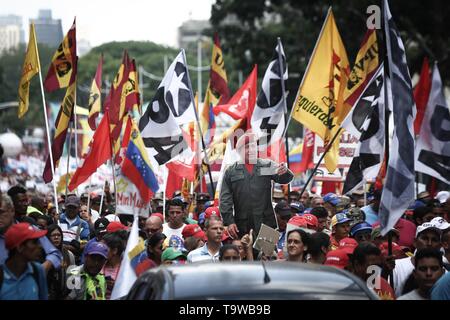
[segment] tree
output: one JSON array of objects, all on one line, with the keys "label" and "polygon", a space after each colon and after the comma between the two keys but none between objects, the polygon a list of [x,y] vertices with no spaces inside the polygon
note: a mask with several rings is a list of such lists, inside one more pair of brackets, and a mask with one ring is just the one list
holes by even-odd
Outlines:
[{"label": "tree", "polygon": [[[270,0],[266,1],[254,0],[241,1],[237,0],[218,0],[212,6],[211,22],[213,29],[220,34],[223,51],[235,59],[237,68],[249,73],[254,63],[258,64],[260,77],[262,77],[275,47],[277,36],[281,37],[287,58],[290,77],[287,84],[288,95],[288,109],[292,106],[294,99],[320,31],[329,6],[332,5],[337,25],[346,47],[350,62],[353,63],[363,36],[366,30],[367,8],[374,1],[362,0],[338,0],[332,1],[318,0],[314,1],[300,0]],[[448,19],[450,8],[445,1],[433,0],[425,2],[408,2],[390,0],[390,8],[406,46],[408,63],[411,73],[419,72],[424,55],[439,61],[443,78],[450,84],[450,58],[450,31]],[[298,135],[297,129],[289,127],[289,135]],[[381,0],[374,3],[381,6]]]}]

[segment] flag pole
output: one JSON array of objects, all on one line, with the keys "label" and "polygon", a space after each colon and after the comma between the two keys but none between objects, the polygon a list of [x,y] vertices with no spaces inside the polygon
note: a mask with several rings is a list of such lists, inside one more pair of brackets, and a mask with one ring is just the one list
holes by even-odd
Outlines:
[{"label": "flag pole", "polygon": [[[384,70],[384,98],[385,102],[389,100],[387,84],[386,78],[390,80],[392,79],[390,69],[388,55],[386,28],[387,28],[385,19],[387,18],[385,14],[386,10],[385,6],[387,0],[382,0],[381,6],[383,14],[383,18],[381,19],[382,27],[382,42],[385,46],[381,46],[384,50],[383,54],[385,62],[383,66]],[[390,116],[388,103],[384,103],[385,113],[385,157],[386,173],[387,169],[389,160],[389,116]],[[388,256],[392,256],[392,232],[388,231]],[[390,286],[395,290],[394,280],[392,271],[390,271],[388,275]],[[385,75],[389,74],[389,76]]]},{"label": "flag pole", "polygon": [[185,51],[186,50],[182,49],[182,54],[183,58],[186,68],[186,74],[188,79],[188,83],[190,87],[189,89],[191,100],[194,104],[194,109],[196,120],[198,127],[203,149],[204,152],[206,165],[207,165],[208,173],[210,179],[212,194],[213,197],[215,193],[215,188],[213,180],[208,157],[206,147],[203,136],[202,130],[200,124],[198,115],[197,111],[195,107],[195,100],[192,89],[192,86],[187,65],[187,61]]},{"label": "flag pole", "polygon": [[[56,212],[59,213],[59,209],[57,193],[55,177],[55,170],[54,166],[52,150],[52,146],[50,138],[50,132],[48,122],[48,118],[47,114],[45,97],[42,78],[39,56],[38,50],[36,50],[37,54],[37,58],[39,65],[39,74],[40,84],[44,114],[46,130],[48,148],[49,152],[52,175],[53,179],[52,180],[54,195]],[[37,47],[37,43],[35,43],[36,49]],[[35,36],[35,40],[36,42],[36,38]]]},{"label": "flag pole", "polygon": [[[287,120],[287,107],[286,94],[284,78],[284,73],[285,71],[283,67],[283,64],[281,52],[282,45],[280,37],[277,37],[277,44],[279,48],[277,52],[278,56],[278,60],[280,75],[281,90],[282,94],[283,107],[284,111],[283,113],[285,125],[285,129],[288,127],[286,126]],[[287,129],[284,133],[285,141],[285,148],[287,167],[289,168],[290,166],[289,155],[289,146],[288,142]],[[287,186],[288,188],[288,197],[291,190],[290,186],[290,182]]]},{"label": "flag pole", "polygon": [[100,205],[99,212],[100,218],[102,215],[102,210],[104,198],[104,195],[105,191],[104,191],[106,184],[106,177],[104,183],[102,190],[102,193]]},{"label": "flag pole", "polygon": [[69,125],[70,131],[69,138],[69,142],[67,156],[66,176],[66,181],[65,196],[67,197],[68,192],[69,176],[69,166],[71,149],[72,141],[72,134],[73,132]]},{"label": "flag pole", "polygon": [[88,212],[90,212],[90,193],[92,181],[92,177],[93,176],[89,177],[89,181],[88,192],[87,191],[88,197],[87,205],[88,209]]},{"label": "flag pole", "polygon": [[312,171],[309,176],[305,184],[300,193],[299,199],[301,197],[312,179],[319,166],[324,158],[326,154],[329,150],[333,144],[335,140],[339,135],[342,129],[342,127],[340,127],[333,137],[329,144],[328,143],[323,153],[319,159],[317,163]]}]

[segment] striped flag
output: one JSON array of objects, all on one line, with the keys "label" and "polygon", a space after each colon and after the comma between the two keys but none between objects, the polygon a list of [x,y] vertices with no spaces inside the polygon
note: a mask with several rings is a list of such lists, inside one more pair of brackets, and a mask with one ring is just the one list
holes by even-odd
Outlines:
[{"label": "striped flag", "polygon": [[384,6],[383,13],[384,17],[386,46],[388,60],[384,63],[388,63],[389,70],[389,74],[385,74],[387,89],[385,100],[393,114],[394,126],[394,132],[390,148],[385,184],[383,189],[379,211],[379,217],[382,229],[382,235],[384,235],[393,228],[396,223],[401,217],[410,204],[414,201],[415,196],[414,183],[415,179],[414,146],[414,130],[413,126],[416,110],[413,94],[411,81],[406,59],[404,46],[392,17],[387,0],[384,0]]},{"label": "striped flag", "polygon": [[46,77],[44,81],[44,87],[47,92],[51,92],[58,89],[67,87],[74,82],[74,76],[76,73],[76,52],[77,54],[76,45],[76,22],[74,18],[73,24],[54,54]]},{"label": "striped flag", "polygon": [[218,104],[222,104],[227,103],[230,98],[230,92],[228,87],[226,70],[225,69],[223,54],[222,50],[220,46],[219,39],[217,33],[214,36],[214,43],[212,53],[212,57],[210,75],[210,80],[209,87],[214,95],[219,99]]},{"label": "striped flag", "polygon": [[103,55],[101,55],[97,68],[95,76],[92,82],[89,98],[89,113],[88,122],[91,129],[94,130],[96,129],[96,120],[101,110],[101,95],[102,79],[102,75]]},{"label": "striped flag", "polygon": [[141,255],[145,253],[145,245],[143,240],[139,237],[138,216],[139,215],[135,214],[134,219],[128,239],[125,251],[123,256],[118,275],[113,288],[110,299],[114,300],[118,299],[127,295],[132,287],[137,278],[136,272],[135,270],[136,266],[140,260]]},{"label": "striped flag", "polygon": [[122,172],[137,188],[141,196],[145,203],[148,203],[153,193],[156,193],[159,187],[154,171],[149,160],[145,146],[136,123],[131,117],[128,117],[128,121],[127,126],[131,127],[128,146],[122,166]]}]

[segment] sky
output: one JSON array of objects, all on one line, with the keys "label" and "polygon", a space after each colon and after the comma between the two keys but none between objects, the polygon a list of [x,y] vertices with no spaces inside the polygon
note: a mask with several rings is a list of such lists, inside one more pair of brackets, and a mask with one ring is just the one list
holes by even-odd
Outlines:
[{"label": "sky", "polygon": [[77,23],[77,39],[87,39],[93,48],[105,42],[134,40],[141,41],[152,41],[156,43],[172,46],[177,46],[177,29],[185,21],[191,19],[207,20],[210,16],[211,6],[215,0],[87,0],[0,0],[1,15],[12,14],[22,16],[25,33],[25,41],[28,41],[28,30],[29,18],[37,18],[39,9],[51,9],[53,18],[61,18],[64,35],[70,27],[75,15]]}]

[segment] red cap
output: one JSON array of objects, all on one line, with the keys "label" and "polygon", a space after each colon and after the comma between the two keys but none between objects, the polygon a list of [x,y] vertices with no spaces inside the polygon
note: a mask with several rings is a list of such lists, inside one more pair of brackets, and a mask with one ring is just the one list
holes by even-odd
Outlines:
[{"label": "red cap", "polygon": [[183,228],[182,233],[183,238],[185,239],[192,236],[193,237],[204,240],[203,239],[205,238],[205,234],[204,232],[199,225],[195,224],[191,224],[187,225]]},{"label": "red cap", "polygon": [[353,254],[353,253],[355,249],[358,245],[358,243],[355,239],[347,237],[339,241],[339,246],[338,248],[343,251],[347,254]]},{"label": "red cap", "polygon": [[222,220],[222,218],[218,207],[208,207],[205,211],[205,219],[208,219],[212,217],[212,216],[216,216],[220,219]]},{"label": "red cap", "polygon": [[302,216],[294,215],[288,222],[288,224],[292,224],[296,226],[301,227],[307,228],[308,224],[307,220]]},{"label": "red cap", "polygon": [[302,217],[307,221],[307,225],[313,227],[312,229],[316,230],[318,227],[318,220],[316,216],[312,214],[304,214]]},{"label": "red cap", "polygon": [[349,262],[349,258],[347,253],[345,251],[341,249],[337,249],[337,250],[328,251],[324,265],[336,267],[342,269],[343,269],[347,266]]},{"label": "red cap", "polygon": [[121,230],[128,230],[128,228],[126,226],[121,223],[117,221],[114,221],[109,223],[106,229],[107,233],[112,233]]},{"label": "red cap", "polygon": [[[394,242],[392,242],[392,255],[396,257],[397,259],[397,256],[403,256],[404,254],[404,253],[401,246]],[[384,242],[379,245],[379,248],[383,256],[388,256],[388,242]]]},{"label": "red cap", "polygon": [[35,229],[28,223],[18,223],[13,225],[6,231],[5,236],[5,247],[9,250],[16,248],[24,242],[31,239],[36,239],[45,236],[48,230],[41,230]]},{"label": "red cap", "polygon": [[163,214],[159,213],[152,213],[151,216],[156,216],[160,218],[163,223],[164,223],[164,219]]}]

